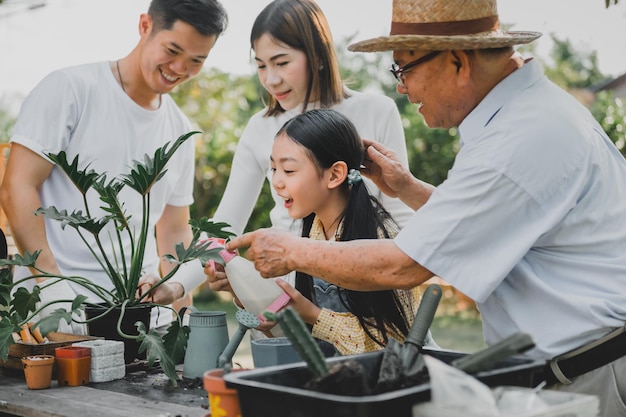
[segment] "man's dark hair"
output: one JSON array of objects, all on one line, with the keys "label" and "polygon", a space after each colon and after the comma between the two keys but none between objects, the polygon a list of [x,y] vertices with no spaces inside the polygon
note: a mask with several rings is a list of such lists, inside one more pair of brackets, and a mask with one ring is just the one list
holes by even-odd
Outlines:
[{"label": "man's dark hair", "polygon": [[176,21],[180,20],[192,26],[201,34],[206,36],[210,36],[214,35],[218,37],[225,31],[228,24],[228,19],[227,12],[218,0],[152,0],[149,8],[148,13],[153,19],[153,34],[159,31],[171,29]]}]

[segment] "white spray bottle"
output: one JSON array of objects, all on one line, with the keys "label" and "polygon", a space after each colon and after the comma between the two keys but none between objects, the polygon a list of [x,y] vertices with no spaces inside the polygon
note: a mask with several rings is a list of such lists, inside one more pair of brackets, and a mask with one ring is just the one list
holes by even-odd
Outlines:
[{"label": "white spray bottle", "polygon": [[[208,248],[224,248],[219,254],[225,262],[225,271],[232,289],[235,294],[245,309],[256,315],[262,322],[266,320],[263,315],[264,311],[278,312],[281,309],[286,306],[290,299],[289,295],[282,290],[272,279],[263,278],[260,274],[254,267],[253,263],[241,256],[236,252],[225,250],[225,239],[215,238],[208,238],[212,242]],[[273,336],[277,336],[280,330],[277,325],[272,331]]]}]

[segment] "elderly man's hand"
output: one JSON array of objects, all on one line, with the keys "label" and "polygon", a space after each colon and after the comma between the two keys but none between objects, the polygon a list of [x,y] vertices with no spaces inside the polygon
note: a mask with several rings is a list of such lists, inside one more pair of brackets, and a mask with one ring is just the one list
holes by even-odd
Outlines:
[{"label": "elderly man's hand", "polygon": [[409,170],[402,165],[395,152],[376,142],[365,139],[362,140],[366,151],[366,155],[361,172],[375,183],[381,191],[391,197],[398,197],[400,192],[407,183],[407,178],[413,178]]},{"label": "elderly man's hand", "polygon": [[247,247],[246,257],[254,262],[254,266],[264,278],[275,277],[285,275],[293,270],[289,266],[287,261],[290,244],[295,243],[295,239],[301,239],[287,232],[271,228],[267,229],[260,229],[240,236],[227,243],[226,248],[230,250]]}]

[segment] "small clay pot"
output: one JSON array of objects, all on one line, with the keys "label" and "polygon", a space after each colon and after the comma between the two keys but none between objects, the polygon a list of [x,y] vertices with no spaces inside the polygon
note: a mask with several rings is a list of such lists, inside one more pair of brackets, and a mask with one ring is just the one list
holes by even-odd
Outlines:
[{"label": "small clay pot", "polygon": [[85,385],[89,383],[90,370],[91,366],[91,349],[86,347],[68,346],[55,348],[55,353],[57,365],[58,386],[74,386]]},{"label": "small clay pot", "polygon": [[[208,394],[209,408],[213,416],[234,417],[241,416],[241,412],[239,402],[237,391],[235,389],[227,388],[222,377],[223,368],[206,371],[203,376],[204,387]],[[233,369],[233,372],[238,371]]]},{"label": "small clay pot", "polygon": [[55,358],[53,355],[35,355],[33,356],[23,357],[22,360],[27,387],[30,389],[45,389],[50,387],[51,383],[53,366]]}]

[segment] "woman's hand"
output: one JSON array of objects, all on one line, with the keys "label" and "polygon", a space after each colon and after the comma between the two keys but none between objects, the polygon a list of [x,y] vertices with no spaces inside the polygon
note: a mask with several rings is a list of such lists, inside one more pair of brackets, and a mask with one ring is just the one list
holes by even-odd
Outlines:
[{"label": "woman's hand", "polygon": [[[167,305],[172,303],[180,298],[184,295],[184,288],[179,282],[170,282],[168,281],[158,287],[148,296],[143,299],[142,302],[150,302],[163,305]],[[154,274],[149,273],[144,275],[140,278],[136,294],[137,299],[142,296],[162,279]]]}]

